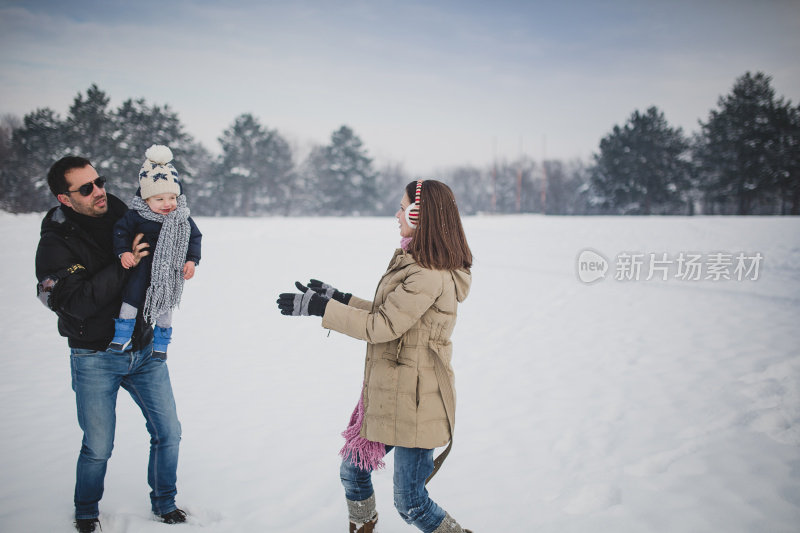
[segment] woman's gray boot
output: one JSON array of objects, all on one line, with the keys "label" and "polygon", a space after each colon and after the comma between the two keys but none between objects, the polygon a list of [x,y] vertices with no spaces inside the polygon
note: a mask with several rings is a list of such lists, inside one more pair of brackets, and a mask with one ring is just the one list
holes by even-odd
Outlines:
[{"label": "woman's gray boot", "polygon": [[378,520],[374,492],[370,497],[362,501],[355,501],[347,499],[348,512],[349,516],[349,533],[372,533]]},{"label": "woman's gray boot", "polygon": [[463,529],[447,512],[446,515],[442,522],[439,526],[433,533],[472,533],[471,530]]}]

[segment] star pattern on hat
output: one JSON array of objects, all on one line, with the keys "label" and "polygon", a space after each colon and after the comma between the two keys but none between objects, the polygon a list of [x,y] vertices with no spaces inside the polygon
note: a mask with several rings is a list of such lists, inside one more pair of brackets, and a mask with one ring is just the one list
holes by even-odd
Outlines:
[{"label": "star pattern on hat", "polygon": [[168,181],[168,177],[166,173],[163,173],[159,172],[161,173],[156,173],[152,175],[153,182],[157,182],[160,179],[164,179],[162,180]]}]

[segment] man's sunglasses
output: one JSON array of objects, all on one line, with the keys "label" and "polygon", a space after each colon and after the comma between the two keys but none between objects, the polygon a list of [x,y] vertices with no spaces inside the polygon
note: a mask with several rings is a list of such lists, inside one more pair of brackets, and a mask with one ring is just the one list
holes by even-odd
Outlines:
[{"label": "man's sunglasses", "polygon": [[104,176],[99,176],[94,180],[86,183],[79,187],[78,189],[70,191],[69,189],[63,193],[69,195],[70,193],[79,192],[82,196],[87,197],[92,194],[95,185],[100,189],[103,189],[105,184],[107,180]]}]

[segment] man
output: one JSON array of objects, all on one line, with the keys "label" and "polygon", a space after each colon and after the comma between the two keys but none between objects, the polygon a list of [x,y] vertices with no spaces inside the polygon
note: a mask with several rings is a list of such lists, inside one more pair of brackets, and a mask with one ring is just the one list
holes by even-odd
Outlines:
[{"label": "man", "polygon": [[[112,252],[113,225],[128,210],[123,202],[105,191],[105,181],[86,158],[70,156],[58,160],[48,172],[48,185],[61,205],[50,210],[44,218],[36,258],[39,299],[58,314],[58,332],[67,338],[70,349],[72,387],[75,392],[79,425],[83,431],[83,441],[78,460],[74,500],[76,529],[81,532],[93,532],[99,525],[99,502],[103,494],[106,466],[113,447],[116,397],[120,386],[128,391],[143,413],[151,440],[148,474],[152,510],[164,523],[185,523],[187,515],[175,505],[177,462],[181,430],[165,359],[153,358],[153,331],[139,313],[131,344],[122,355],[106,351],[114,332],[114,320],[120,308],[122,290],[130,271],[123,268]],[[136,263],[149,253],[139,234],[132,245]]]}]

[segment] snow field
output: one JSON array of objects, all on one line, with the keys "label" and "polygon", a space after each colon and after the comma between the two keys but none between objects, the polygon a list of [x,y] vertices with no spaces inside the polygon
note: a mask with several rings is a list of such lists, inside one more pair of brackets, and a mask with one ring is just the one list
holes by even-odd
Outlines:
[{"label": "snow field", "polygon": [[[800,520],[800,359],[797,320],[800,302],[800,218],[467,217],[464,224],[475,256],[472,294],[461,307],[453,341],[458,394],[458,421],[453,452],[429,488],[432,498],[473,531],[589,532],[795,531]],[[278,293],[293,290],[293,282],[314,277],[369,299],[398,241],[396,220],[389,218],[196,219],[204,235],[203,259],[175,317],[169,364],[183,430],[177,503],[192,514],[188,531],[343,532],[348,521],[338,474],[340,435],[358,398],[363,368],[364,343],[321,328],[318,317],[281,317],[274,303]],[[5,430],[0,459],[0,531],[70,531],[75,462],[80,444],[65,341],[56,334],[55,317],[35,300],[33,262],[41,215],[0,215],[4,261],[0,278],[3,370],[0,374],[0,423]],[[620,252],[759,252],[765,257],[758,281],[616,281],[611,277],[587,286],[576,275],[576,256],[589,247],[611,260]],[[146,477],[148,438],[141,415],[123,390],[118,401],[117,435],[100,514],[105,533],[163,531],[170,527],[151,520]],[[383,533],[412,531],[392,509],[391,455],[387,471],[373,475]]]}]

